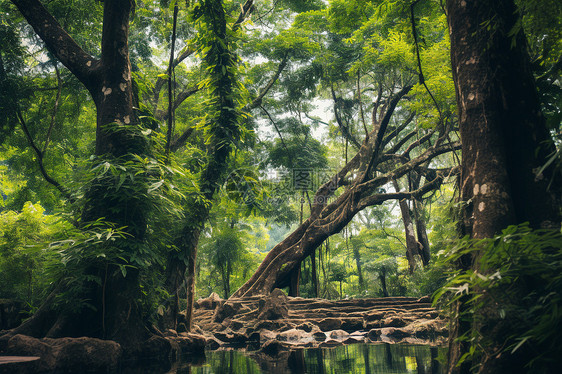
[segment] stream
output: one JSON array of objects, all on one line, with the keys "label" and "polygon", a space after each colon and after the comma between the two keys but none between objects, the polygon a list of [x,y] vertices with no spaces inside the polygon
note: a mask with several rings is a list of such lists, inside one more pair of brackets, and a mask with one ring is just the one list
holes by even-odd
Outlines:
[{"label": "stream", "polygon": [[171,368],[144,367],[140,371],[138,367],[133,371],[123,370],[123,374],[134,373],[199,374],[257,374],[261,373],[288,374],[306,373],[311,374],[345,374],[404,373],[437,374],[443,373],[441,365],[438,360],[439,355],[445,349],[424,345],[390,344],[358,344],[342,345],[332,348],[322,348],[302,349],[283,352],[274,357],[253,351],[236,350],[232,349],[227,350],[207,351],[205,357],[197,358],[190,361],[176,362]]}]

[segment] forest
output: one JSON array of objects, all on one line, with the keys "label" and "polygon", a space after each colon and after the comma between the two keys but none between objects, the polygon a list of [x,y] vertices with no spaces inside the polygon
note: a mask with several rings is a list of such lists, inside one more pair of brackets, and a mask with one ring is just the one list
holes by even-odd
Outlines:
[{"label": "forest", "polygon": [[[21,334],[39,339],[87,337],[116,342],[131,357],[174,349],[162,331],[195,332],[200,328],[194,319],[197,300],[211,296],[225,300],[264,297],[279,289],[290,298],[341,300],[429,296],[449,325],[444,364],[448,373],[552,373],[562,352],[562,111],[562,4],[556,0],[115,0],[0,0],[0,356],[9,351],[10,341]],[[8,308],[16,305],[17,318],[8,322]]]}]

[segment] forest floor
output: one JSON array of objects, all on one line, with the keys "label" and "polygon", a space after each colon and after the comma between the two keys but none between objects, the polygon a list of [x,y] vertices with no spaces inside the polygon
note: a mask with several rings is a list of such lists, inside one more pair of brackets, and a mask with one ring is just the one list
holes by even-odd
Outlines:
[{"label": "forest floor", "polygon": [[[194,327],[191,333],[169,330],[159,333],[161,338],[147,341],[142,354],[158,365],[166,365],[187,354],[191,360],[204,356],[203,349],[211,350],[234,349],[246,351],[251,357],[266,366],[285,360],[296,351],[302,353],[302,348],[319,348],[358,343],[399,343],[436,346],[444,345],[448,334],[447,321],[431,304],[429,297],[415,298],[399,297],[332,300],[289,297],[277,288],[268,296],[222,299],[216,294],[197,301],[194,316]],[[22,335],[15,335],[6,341],[6,350],[1,350],[0,373],[23,373],[60,371],[69,372],[111,372],[122,365],[136,365],[135,360],[127,364],[122,360],[131,360],[116,342],[84,337],[79,338],[39,339]],[[166,347],[162,346],[162,339],[167,341]],[[160,356],[166,352],[169,360]]]},{"label": "forest floor", "polygon": [[221,299],[215,294],[197,301],[194,316],[195,332],[206,337],[208,348],[234,347],[255,350],[274,355],[282,351],[300,348],[330,347],[343,344],[384,342],[393,343],[423,344],[436,346],[444,344],[448,334],[446,318],[431,305],[429,297],[416,298],[400,297],[330,300],[289,297],[279,290],[274,290],[269,297],[258,296],[239,299],[233,298],[226,300]]}]

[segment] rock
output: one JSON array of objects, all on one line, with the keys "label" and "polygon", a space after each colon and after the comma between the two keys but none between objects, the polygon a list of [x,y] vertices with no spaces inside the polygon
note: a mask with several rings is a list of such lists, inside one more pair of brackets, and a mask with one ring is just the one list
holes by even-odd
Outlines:
[{"label": "rock", "polygon": [[386,313],[385,311],[381,311],[375,310],[376,311],[371,311],[364,314],[364,319],[367,321],[376,321],[380,320],[384,318]]},{"label": "rock", "polygon": [[428,312],[423,315],[423,318],[430,319],[435,319],[439,317],[439,312],[437,311],[430,311],[432,312]]},{"label": "rock", "polygon": [[246,334],[248,338],[247,340],[252,343],[259,343],[261,340],[261,336],[260,332],[254,332],[248,333],[248,329]]},{"label": "rock", "polygon": [[386,328],[382,328],[381,331],[381,336],[385,336],[390,337],[394,339],[402,339],[402,338],[411,336],[411,334],[407,331],[401,328],[388,327]]},{"label": "rock", "polygon": [[402,317],[398,316],[394,316],[388,317],[382,320],[381,322],[381,326],[384,327],[403,327],[407,325],[409,323]]},{"label": "rock", "polygon": [[357,317],[353,317],[355,318],[347,318],[343,320],[342,321],[341,328],[342,330],[351,331],[355,331],[362,330],[364,327],[364,322],[363,318]]},{"label": "rock", "polygon": [[7,354],[13,354],[35,356],[41,357],[37,364],[37,371],[83,372],[102,372],[111,371],[117,369],[122,353],[122,348],[117,342],[98,339],[82,337],[81,338],[39,339],[22,335],[15,335],[8,342]]},{"label": "rock", "polygon": [[262,352],[270,356],[275,356],[282,352],[286,351],[289,349],[288,348],[284,346],[284,345],[276,340],[270,340],[263,344],[260,350],[260,352]]},{"label": "rock", "polygon": [[225,319],[234,317],[238,313],[242,307],[241,303],[227,301],[223,303],[216,306],[213,317],[213,322],[220,323],[224,321]]},{"label": "rock", "polygon": [[319,346],[320,348],[327,347],[332,347],[341,345],[341,342],[340,342],[336,340],[329,340],[322,342]]},{"label": "rock", "polygon": [[240,330],[243,326],[244,328],[244,323],[242,321],[236,320],[232,320],[229,326],[232,330]]},{"label": "rock", "polygon": [[232,321],[232,318],[230,317],[228,317],[224,319],[217,329],[217,330],[222,331],[227,329],[230,328],[230,325]]},{"label": "rock", "polygon": [[449,334],[446,328],[446,323],[439,320],[431,319],[426,320],[418,320],[412,323],[405,328],[410,332],[410,334],[418,338],[429,340],[435,339],[440,336],[445,336]]},{"label": "rock", "polygon": [[37,356],[41,358],[36,366],[38,371],[44,371],[55,370],[56,366],[56,353],[54,347],[38,339],[23,335],[15,335],[9,339],[6,349],[6,353],[9,355],[30,356]]},{"label": "rock", "polygon": [[207,339],[205,347],[208,349],[213,350],[215,350],[219,348],[222,344],[222,342],[221,342],[215,338],[210,338],[208,339]]},{"label": "rock", "polygon": [[[213,312],[205,308],[211,305],[209,301],[199,300],[202,307],[196,310],[195,318],[206,337],[216,339],[216,343],[210,346],[222,345],[221,339],[226,343],[245,344],[252,350],[259,349],[259,345],[277,338],[284,341],[286,345],[297,345],[301,347],[308,345],[316,346],[322,341],[330,341],[329,346],[335,341],[340,344],[366,340],[368,334],[369,338],[376,341],[396,342],[402,338],[432,341],[446,334],[446,321],[440,319],[437,311],[426,304],[424,299],[404,298],[364,299],[331,301],[327,300],[294,298],[286,296],[281,290],[276,289],[268,296],[256,296],[226,300],[221,300],[216,296],[211,295],[208,299],[216,299],[217,306]],[[422,321],[434,321],[434,324]]]},{"label": "rock", "polygon": [[207,343],[207,338],[203,335],[192,333],[182,333],[182,335],[171,339],[178,344],[181,354],[204,354],[204,350]]},{"label": "rock", "polygon": [[365,341],[363,336],[356,336],[350,335],[348,338],[342,341],[343,344],[353,344]]},{"label": "rock", "polygon": [[229,329],[227,329],[223,331],[218,331],[214,333],[214,337],[219,340],[223,342],[227,342],[232,338],[233,334],[231,330]]},{"label": "rock", "polygon": [[198,308],[213,310],[214,309],[223,301],[217,293],[213,292],[206,298],[198,299],[195,303],[195,307]]},{"label": "rock", "polygon": [[0,330],[6,330],[11,329],[18,326],[22,321],[23,314],[27,311],[25,309],[25,305],[23,302],[9,299],[0,299]]},{"label": "rock", "polygon": [[276,338],[277,334],[275,332],[265,329],[263,329],[259,331],[259,338],[260,342],[264,342],[269,340],[273,340]]},{"label": "rock", "polygon": [[369,331],[367,335],[371,340],[378,340],[381,334],[381,329],[379,328],[374,328]]},{"label": "rock", "polygon": [[243,333],[242,333],[228,329],[227,330],[220,332],[215,332],[214,337],[223,342],[234,344],[239,344],[244,343],[248,340],[248,336],[247,336]]},{"label": "rock", "polygon": [[380,328],[381,326],[382,325],[380,320],[376,320],[378,321],[365,321],[364,325],[364,329],[369,330],[377,328]]},{"label": "rock", "polygon": [[335,339],[340,340],[349,336],[349,335],[350,334],[343,330],[334,330],[329,333],[329,337],[332,339]]},{"label": "rock", "polygon": [[268,297],[264,300],[260,300],[258,316],[258,320],[275,320],[288,318],[289,313],[288,312],[287,297],[282,290],[278,289],[274,289]]},{"label": "rock", "polygon": [[327,318],[320,320],[318,323],[318,327],[319,327],[321,331],[330,331],[340,329],[342,322],[340,319],[334,318]]},{"label": "rock", "polygon": [[152,335],[149,339],[134,347],[129,349],[129,351],[124,351],[124,355],[127,359],[128,363],[136,361],[143,361],[148,359],[152,362],[156,361],[165,364],[169,364],[168,356],[177,357],[179,350],[179,346],[173,339],[173,337],[163,337],[156,335]]},{"label": "rock", "polygon": [[326,340],[327,336],[324,332],[320,331],[317,332],[313,334],[313,338],[317,341],[322,341]]},{"label": "rock", "polygon": [[281,330],[281,329],[286,327],[286,324],[279,321],[272,321],[267,320],[258,322],[254,329],[256,330],[260,330],[264,329],[269,330]]},{"label": "rock", "polygon": [[306,332],[310,332],[314,329],[315,325],[314,325],[310,322],[305,322],[295,327],[298,329],[302,330]]},{"label": "rock", "polygon": [[365,331],[354,331],[356,332],[352,332],[350,335],[351,338],[362,339],[367,335],[367,332]]},{"label": "rock", "polygon": [[277,340],[287,342],[301,342],[308,341],[312,340],[311,335],[302,330],[296,329],[291,329],[278,334],[276,337]]}]

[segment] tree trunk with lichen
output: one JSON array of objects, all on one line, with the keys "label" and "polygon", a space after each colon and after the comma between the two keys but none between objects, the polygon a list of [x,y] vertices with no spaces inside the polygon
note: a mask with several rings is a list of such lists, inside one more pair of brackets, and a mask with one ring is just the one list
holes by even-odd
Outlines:
[{"label": "tree trunk with lichen", "polygon": [[[462,225],[463,233],[477,239],[492,237],[509,225],[528,222],[535,228],[559,225],[560,175],[554,175],[553,167],[547,168],[541,175],[537,174],[554,148],[540,111],[539,101],[526,48],[526,41],[522,31],[516,29],[519,16],[513,0],[483,1],[448,0],[446,5],[450,32],[452,68],[456,91],[463,159],[462,164],[461,198],[464,203]],[[499,357],[481,362],[480,372],[521,372],[529,358],[522,348],[514,354],[504,353]],[[465,321],[455,321],[449,353],[449,372],[470,372],[471,363],[466,362],[458,368],[454,366],[469,347],[466,343],[460,344],[453,339],[473,327]],[[501,336],[499,328],[481,332],[499,347],[507,336]],[[478,259],[465,259],[462,266],[478,268]],[[490,22],[490,28],[482,27],[483,22]],[[495,318],[489,314],[485,318]]]},{"label": "tree trunk with lichen", "polygon": [[[38,0],[12,0],[15,5],[54,55],[64,64],[89,91],[97,108],[96,147],[95,152],[100,160],[133,160],[135,154],[143,157],[151,155],[148,142],[131,129],[138,121],[134,108],[135,97],[131,75],[128,47],[129,17],[134,3],[129,0],[105,0],[104,5],[104,18],[101,44],[102,48],[101,58],[97,59],[85,52],[66,32]],[[21,333],[39,337],[87,336],[117,340],[128,350],[135,350],[149,337],[138,302],[140,296],[139,273],[137,269],[130,269],[125,276],[118,264],[108,263],[94,266],[87,265],[84,275],[101,279],[100,283],[87,280],[80,297],[87,300],[92,307],[83,307],[76,311],[53,312],[54,297],[65,289],[64,279],[31,319],[7,334]],[[147,211],[145,202],[139,196],[117,197],[113,191],[115,184],[106,184],[102,176],[87,188],[81,220],[85,223],[101,219],[126,229],[128,239],[118,239],[115,243],[123,252],[124,260],[120,265],[127,265],[134,252],[143,242],[145,236]],[[115,210],[115,206],[124,208]]]}]

